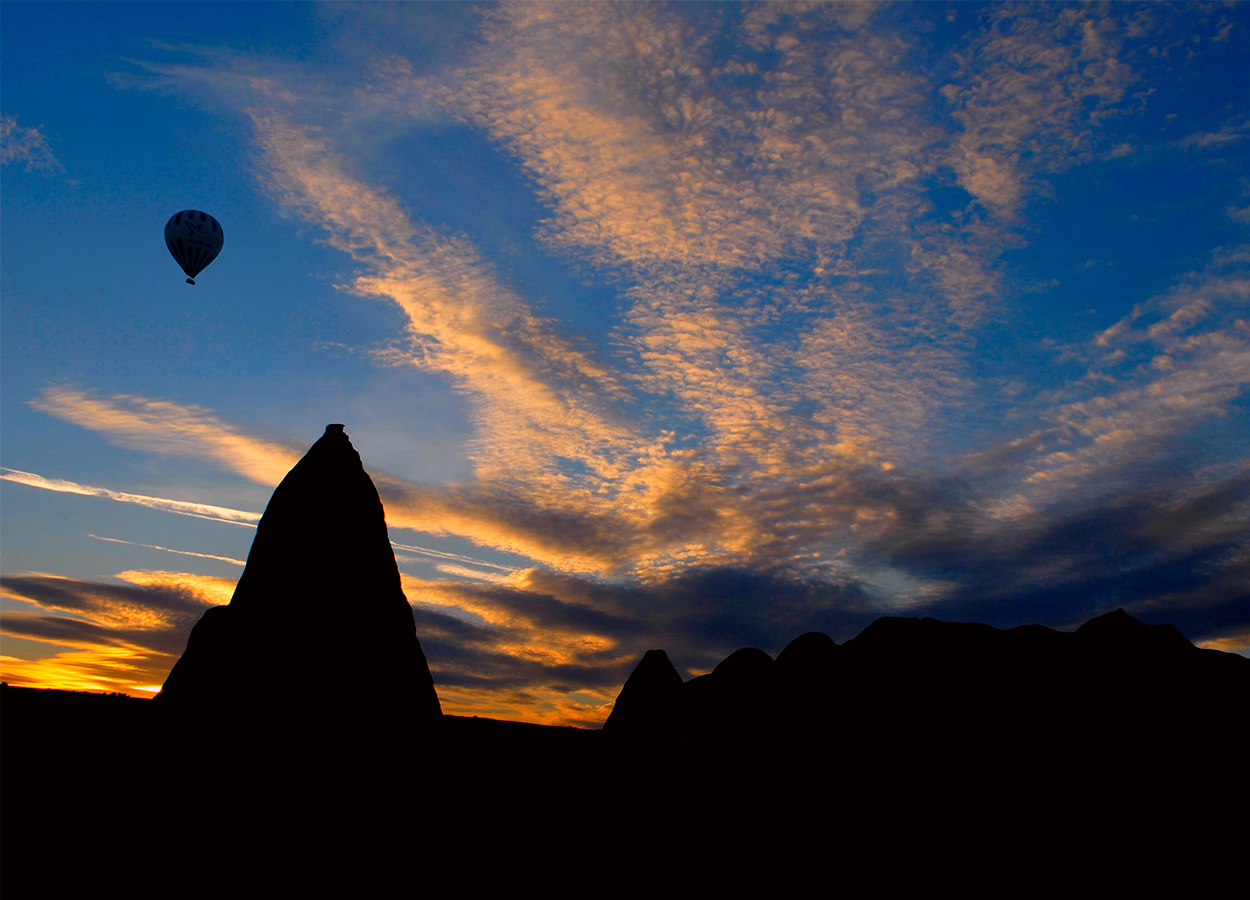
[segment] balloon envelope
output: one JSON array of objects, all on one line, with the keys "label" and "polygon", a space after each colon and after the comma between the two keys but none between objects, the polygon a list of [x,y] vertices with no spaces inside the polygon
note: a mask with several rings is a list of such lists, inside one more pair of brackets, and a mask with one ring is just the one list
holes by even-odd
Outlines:
[{"label": "balloon envelope", "polygon": [[164,229],[165,241],[173,257],[188,276],[188,283],[194,284],[193,278],[214,260],[222,249],[224,236],[221,226],[212,216],[198,210],[184,210],[171,217]]}]

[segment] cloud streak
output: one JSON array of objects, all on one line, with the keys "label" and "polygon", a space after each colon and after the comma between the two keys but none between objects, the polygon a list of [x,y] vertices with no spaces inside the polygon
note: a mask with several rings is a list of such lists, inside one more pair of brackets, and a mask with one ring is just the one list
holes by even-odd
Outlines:
[{"label": "cloud streak", "polygon": [[19,127],[15,116],[1,116],[0,121],[0,165],[20,164],[28,171],[65,171],[63,167],[54,154],[40,127]]},{"label": "cloud streak", "polygon": [[88,391],[65,387],[48,387],[30,404],[35,409],[104,435],[117,444],[158,454],[207,460],[221,464],[258,483],[275,486],[300,457],[297,450],[250,436],[200,407],[122,394],[101,398]]},{"label": "cloud streak", "polygon": [[262,514],[206,504],[162,498],[116,491],[109,489],[81,484],[63,479],[50,479],[37,474],[5,468],[0,470],[0,480],[21,484],[43,490],[104,498],[119,502],[136,504],[154,510],[230,524],[252,527],[259,521]]},{"label": "cloud streak", "polygon": [[227,557],[170,548],[157,545],[147,544],[100,536],[88,533],[87,537],[101,541],[158,550],[165,552],[188,556],[225,562],[244,567],[246,561]]}]

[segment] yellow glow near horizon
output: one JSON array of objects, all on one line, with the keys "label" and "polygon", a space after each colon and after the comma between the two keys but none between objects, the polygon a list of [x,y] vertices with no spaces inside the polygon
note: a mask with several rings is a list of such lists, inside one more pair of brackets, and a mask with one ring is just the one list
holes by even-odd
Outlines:
[{"label": "yellow glow near horizon", "polygon": [[105,647],[96,646],[60,652],[38,660],[28,660],[5,656],[0,657],[4,680],[16,685],[49,689],[114,693],[143,696],[151,681],[164,675],[173,664],[173,658],[128,647]]},{"label": "yellow glow near horizon", "polygon": [[[149,696],[157,691],[178,657],[133,643],[132,638],[119,645],[82,637],[38,637],[18,632],[24,641],[48,645],[48,655],[34,660],[3,655],[2,677],[13,684],[42,688],[81,691],[118,692],[136,696]],[[103,630],[121,633],[164,632],[180,627],[178,614],[153,603],[145,604],[142,595],[123,600],[97,593],[110,586],[75,581],[58,576],[35,576],[65,583],[67,589],[77,589],[80,596],[89,600],[80,607],[62,610]],[[236,581],[229,579],[181,572],[125,570],[114,577],[134,586],[191,595],[206,607],[229,603]],[[49,601],[40,602],[7,585],[4,594],[35,608],[5,613],[10,622],[28,617],[55,616],[58,607]],[[184,600],[182,616],[187,614]]]},{"label": "yellow glow near horizon", "polygon": [[444,715],[475,716],[555,726],[598,727],[606,719],[614,700],[616,689],[603,693],[582,690],[580,694],[600,698],[598,703],[580,702],[563,692],[539,688],[515,693],[459,687],[441,687],[435,683]]}]

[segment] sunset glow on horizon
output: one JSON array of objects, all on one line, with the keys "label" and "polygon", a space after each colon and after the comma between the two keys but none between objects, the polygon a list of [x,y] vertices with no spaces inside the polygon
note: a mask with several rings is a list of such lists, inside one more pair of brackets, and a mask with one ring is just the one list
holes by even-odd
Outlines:
[{"label": "sunset glow on horizon", "polygon": [[[233,4],[205,9],[193,28],[139,4],[0,4],[4,128],[0,677],[12,684],[150,695],[177,659],[203,610],[228,602],[270,493],[329,423],[342,423],[383,501],[402,580],[444,712],[596,727],[644,651],[663,647],[686,678],[747,645],[775,655],[795,636],[819,629],[841,644],[883,614],[1068,629],[1119,606],[1146,623],[1173,623],[1194,643],[1250,656],[1250,6],[1145,4]],[[187,207],[211,212],[226,235],[222,254],[189,285],[162,243],[165,220]],[[308,649],[338,679],[333,646]]]}]

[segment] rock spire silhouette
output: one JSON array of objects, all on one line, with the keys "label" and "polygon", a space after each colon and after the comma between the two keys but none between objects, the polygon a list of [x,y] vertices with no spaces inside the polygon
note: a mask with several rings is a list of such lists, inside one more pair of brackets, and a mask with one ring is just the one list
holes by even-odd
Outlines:
[{"label": "rock spire silhouette", "polygon": [[209,706],[321,715],[333,709],[367,717],[401,718],[413,724],[442,715],[426,659],[416,635],[413,614],[402,588],[378,492],[340,424],[332,424],[276,488],[261,519],[244,570],[229,605],[208,609],[190,633],[186,650],[169,675],[158,697],[171,706],[200,708]]}]

